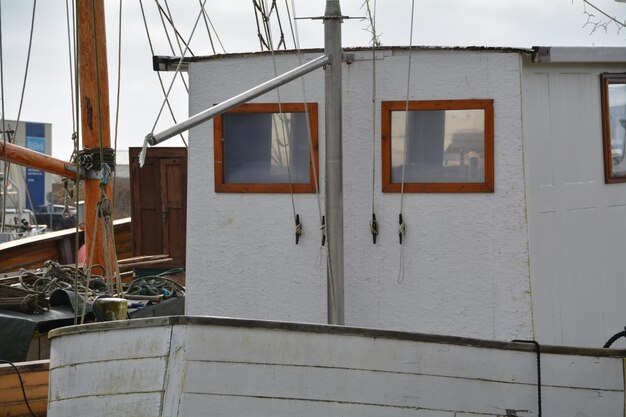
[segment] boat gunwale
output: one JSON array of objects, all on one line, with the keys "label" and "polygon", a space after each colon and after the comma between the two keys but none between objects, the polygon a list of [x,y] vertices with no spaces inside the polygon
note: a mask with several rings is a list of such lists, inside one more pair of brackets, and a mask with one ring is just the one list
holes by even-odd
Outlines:
[{"label": "boat gunwale", "polygon": [[[180,325],[204,325],[271,330],[295,331],[311,333],[366,337],[378,339],[385,339],[442,344],[513,351],[532,352],[536,351],[534,344],[462,337],[372,328],[366,328],[295,322],[260,320],[211,316],[165,316],[161,317],[136,319],[68,326],[51,330],[48,335],[49,339],[66,336],[105,331]],[[626,358],[626,349],[614,349],[579,347],[551,345],[540,345],[540,353],[545,354],[574,355],[579,356]]]}]

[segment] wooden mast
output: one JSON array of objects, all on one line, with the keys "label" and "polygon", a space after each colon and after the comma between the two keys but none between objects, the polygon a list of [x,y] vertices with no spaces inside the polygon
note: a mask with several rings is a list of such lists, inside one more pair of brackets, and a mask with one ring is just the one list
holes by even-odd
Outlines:
[{"label": "wooden mast", "polygon": [[[108,87],[108,74],[106,48],[104,11],[104,0],[78,0],[77,5],[80,91],[81,125],[82,144],[84,148],[95,149],[110,147],[109,100]],[[88,257],[91,252],[91,247],[94,233],[96,233],[95,245],[91,264],[105,265],[103,238],[104,234],[103,222],[99,221],[95,229],[96,208],[101,196],[100,185],[100,180],[94,179],[84,179],[85,218],[85,241]],[[111,194],[111,184],[105,187],[107,196],[112,199]]]}]

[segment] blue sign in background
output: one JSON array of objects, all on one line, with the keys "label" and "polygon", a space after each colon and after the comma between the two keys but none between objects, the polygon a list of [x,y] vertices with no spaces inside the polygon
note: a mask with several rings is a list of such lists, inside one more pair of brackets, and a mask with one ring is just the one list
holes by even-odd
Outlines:
[{"label": "blue sign in background", "polygon": [[[31,201],[26,201],[28,207],[32,209],[32,206],[37,206],[45,204],[45,179],[44,172],[36,169],[28,168],[26,170],[26,179]],[[45,130],[45,125],[38,123],[26,123],[26,148],[42,153],[45,153],[46,149]]]}]

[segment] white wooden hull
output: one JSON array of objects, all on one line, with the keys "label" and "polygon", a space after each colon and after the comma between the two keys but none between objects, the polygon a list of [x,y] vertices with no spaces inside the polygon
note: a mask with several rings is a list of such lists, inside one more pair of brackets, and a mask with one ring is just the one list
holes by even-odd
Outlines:
[{"label": "white wooden hull", "polygon": [[[419,334],[291,323],[268,322],[202,317],[171,317],[70,327],[52,331],[48,416],[273,416],[417,416],[454,417],[511,415],[536,416],[538,408],[537,387],[537,357],[532,345]],[[624,351],[550,347],[544,346],[541,353],[543,415],[553,417],[624,416]]]}]

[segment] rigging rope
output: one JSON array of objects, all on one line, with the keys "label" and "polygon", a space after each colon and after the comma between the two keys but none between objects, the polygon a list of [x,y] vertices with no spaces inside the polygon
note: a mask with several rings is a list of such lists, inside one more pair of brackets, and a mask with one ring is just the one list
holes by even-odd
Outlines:
[{"label": "rigging rope", "polygon": [[213,23],[205,9],[204,4],[202,4],[202,0],[199,0],[200,4],[201,2],[201,9],[204,15],[208,21],[210,26],[214,33],[222,49],[223,53],[226,53],[226,50]]},{"label": "rigging rope", "polygon": [[[71,21],[73,22],[72,28],[74,45],[73,51],[74,61],[73,73],[74,79],[74,102],[77,106],[73,108],[73,132],[72,136],[73,144],[73,154],[74,160],[71,162],[75,162],[78,155],[79,147],[80,117],[78,107],[80,91],[77,87],[79,83],[78,58],[78,44],[76,35],[78,31],[78,20],[76,17],[76,2],[72,0],[72,17]],[[78,256],[80,241],[80,226],[79,221],[76,221],[75,232],[74,250],[75,256],[74,283],[75,289],[78,284],[79,277]],[[80,195],[80,173],[78,169],[76,171],[75,183],[77,186],[76,198],[75,202],[78,210]],[[74,325],[78,324],[78,311],[74,308]],[[78,305],[78,291],[74,291],[74,305]],[[70,60],[70,73],[71,71],[71,58]],[[68,20],[68,26],[70,24]]]},{"label": "rigging rope", "polygon": [[399,223],[399,241],[401,246],[400,253],[400,265],[398,277],[398,283],[403,283],[405,272],[405,245],[403,241],[406,233],[406,226],[403,217],[404,197],[405,179],[405,175],[407,159],[407,138],[409,130],[409,101],[411,74],[412,47],[413,43],[414,16],[415,0],[412,0],[411,11],[410,38],[408,60],[408,66],[407,83],[405,107],[405,123],[404,146],[402,171],[400,204]]},{"label": "rigging rope", "polygon": [[[252,0],[255,13],[255,18],[257,26],[257,33],[261,46],[262,51],[264,47],[272,52],[274,50],[273,41],[271,35],[271,16],[275,11],[276,19],[280,32],[280,39],[278,45],[275,49],[280,49],[281,45],[286,51],[286,46],[284,34],[278,8],[276,4],[276,0],[273,0],[268,12],[268,5],[267,0],[259,1],[261,0]],[[259,21],[259,15],[261,20],[265,34],[265,38],[262,36]]]},{"label": "rigging rope", "polygon": [[[174,25],[173,17],[169,8],[167,1],[165,1],[167,11],[163,10],[163,9],[157,0],[156,1],[165,34],[172,53],[174,56],[176,53],[170,39],[169,32],[165,24],[164,16],[168,21],[177,35],[178,35],[178,32]],[[189,88],[185,79],[181,71],[178,74],[182,82],[187,93],[189,93]],[[174,36],[176,41],[181,55],[183,52],[178,36]],[[193,57],[194,56],[190,49],[189,51]]]},{"label": "rigging rope", "polygon": [[376,244],[378,232],[378,225],[375,213],[375,192],[376,170],[376,49],[379,45],[378,37],[376,31],[375,15],[376,11],[376,0],[374,0],[373,12],[368,0],[366,0],[365,5],[367,10],[367,14],[370,24],[370,29],[372,36],[372,183],[371,208],[372,218],[369,223],[370,228],[370,232],[372,235],[373,244]]},{"label": "rigging rope", "polygon": [[[118,135],[119,116],[120,102],[121,80],[121,67],[122,35],[122,0],[120,0],[119,3],[118,28],[118,43],[117,80],[116,103],[115,117],[114,138],[114,149],[115,155],[117,155]],[[116,177],[117,170],[114,170],[113,177],[112,195],[115,200],[116,193],[115,195],[116,190],[117,176]]]},{"label": "rigging rope", "polygon": [[37,0],[33,0],[33,7],[29,39],[29,43],[23,83],[18,111],[14,136],[15,137],[17,136],[17,132],[19,128],[19,121],[20,121],[23,104],[29,69],[30,59],[31,54],[34,29],[34,25],[36,12],[36,8]]},{"label": "rigging rope", "polygon": [[[29,44],[27,53],[27,57],[23,82],[20,99],[15,129],[13,133],[13,138],[15,138],[18,130],[22,111],[29,68],[33,39],[37,0],[34,0],[29,37]],[[4,187],[3,194],[2,217],[0,223],[0,232],[4,232],[6,200],[8,184],[8,180],[10,172],[10,163],[8,163],[5,149],[4,170]],[[3,98],[2,102],[3,110],[2,112],[4,144],[6,145],[6,137],[7,133],[6,128],[4,108],[4,88],[2,85],[3,94]],[[25,184],[27,184],[26,189],[27,198],[32,208],[33,206],[30,191],[23,170],[19,169]]]},{"label": "rigging rope", "polygon": [[206,12],[203,7],[202,2],[202,0],[198,0],[201,8],[203,19],[207,32],[212,51],[215,56],[216,52],[214,44],[210,30],[208,21],[208,17]]},{"label": "rigging rope", "polygon": [[[202,13],[199,13],[197,17],[185,48],[177,65],[174,76],[166,93],[165,98],[157,115],[156,119],[150,133],[153,133],[155,129],[167,101],[172,88],[175,81],[176,77],[180,71],[181,66],[186,54],[189,49],[189,45],[197,27],[200,18]],[[205,4],[207,0],[204,0]]]},{"label": "rigging rope", "polygon": [[[312,168],[315,190],[318,212],[322,242],[322,246],[324,246],[326,235],[326,229],[323,211],[322,209],[319,188],[319,183],[318,168],[313,145],[309,109],[307,105],[309,103],[307,95],[305,77],[300,77],[302,94],[305,105],[305,112],[307,131],[307,135],[310,161]],[[303,65],[303,54],[300,46],[299,33],[296,16],[296,10],[294,0],[291,0],[293,12],[293,21],[291,17],[287,1],[285,3],[289,19],[292,38],[297,54],[299,66]]]},{"label": "rigging rope", "polygon": [[[144,24],[151,53],[152,57],[155,55],[153,46],[147,22],[143,5],[143,0],[139,0],[140,7]],[[156,73],[158,78],[161,89],[165,97],[170,114],[174,123],[177,123],[177,120],[175,116],[171,105],[168,99],[162,77],[160,72],[158,70]],[[145,158],[145,151],[147,148],[147,143],[148,142],[144,141],[143,148],[141,153]],[[181,132],[179,135],[181,139],[185,146],[188,146]],[[142,162],[139,164],[143,166]],[[140,161],[142,159],[140,156]]]},{"label": "rigging rope", "polygon": [[[287,135],[286,130],[284,116],[281,99],[280,88],[276,88],[279,111],[279,118],[281,123],[282,135],[285,142],[284,150],[287,167],[293,218],[296,226],[295,233],[296,244],[299,244],[299,239],[303,232],[303,227],[296,210],[291,169],[291,162],[288,154],[293,149],[290,142],[291,138]],[[266,34],[273,63],[274,77],[278,77],[278,72],[272,38],[271,28],[268,23],[266,26]],[[276,5],[274,0],[270,14]],[[267,7],[267,0],[264,0],[265,7]],[[284,42],[284,34],[283,36],[283,44]],[[255,0],[252,1],[256,4]]]},{"label": "rigging rope", "polygon": [[180,44],[181,40],[185,46],[185,50],[188,51],[191,56],[195,56],[190,47],[191,37],[187,43],[177,29],[173,21],[173,16],[170,10],[167,0],[165,0],[166,10],[163,9],[159,2],[159,0],[155,0],[161,16],[165,18],[168,22],[172,28],[174,32],[176,41],[181,52],[181,54],[183,50]]},{"label": "rigging rope", "polygon": [[5,221],[6,202],[8,191],[8,164],[7,166],[8,159],[6,150],[7,138],[5,112],[4,81],[4,58],[3,49],[2,26],[2,17],[1,0],[0,2],[0,93],[2,117],[2,131],[4,150],[3,166],[2,209],[2,213],[0,213],[0,233],[4,233]]},{"label": "rigging rope", "polygon": [[[76,121],[74,118],[75,113],[74,88],[73,62],[72,49],[71,22],[70,16],[69,9],[69,0],[66,0],[65,4],[66,8],[67,35],[68,43],[69,72],[70,80],[71,111],[72,123],[72,133],[77,131],[76,125]],[[74,152],[69,160],[71,161],[73,160]]]}]

